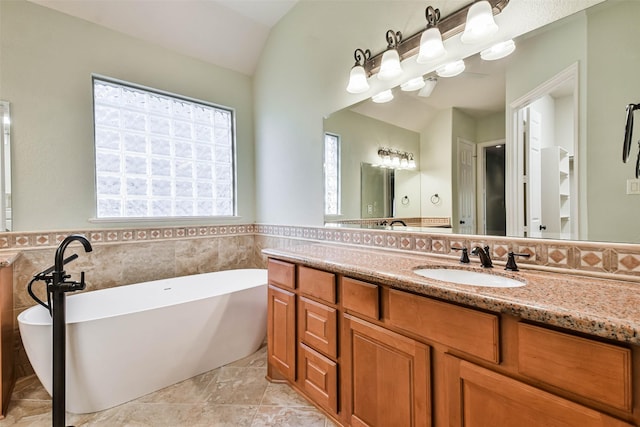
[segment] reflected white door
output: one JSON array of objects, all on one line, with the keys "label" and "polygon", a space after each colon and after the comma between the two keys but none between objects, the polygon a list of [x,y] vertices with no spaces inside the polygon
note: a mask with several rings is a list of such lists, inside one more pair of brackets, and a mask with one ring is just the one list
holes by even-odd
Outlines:
[{"label": "reflected white door", "polygon": [[541,168],[541,137],[542,131],[541,114],[531,108],[527,108],[527,115],[525,136],[526,158],[526,178],[525,182],[528,187],[527,196],[527,233],[526,235],[530,237],[541,237],[545,225],[541,223],[542,203]]},{"label": "reflected white door", "polygon": [[474,158],[475,152],[475,144],[469,142],[458,138],[458,208],[459,224],[458,232],[464,234],[476,234],[475,223],[475,162]]}]

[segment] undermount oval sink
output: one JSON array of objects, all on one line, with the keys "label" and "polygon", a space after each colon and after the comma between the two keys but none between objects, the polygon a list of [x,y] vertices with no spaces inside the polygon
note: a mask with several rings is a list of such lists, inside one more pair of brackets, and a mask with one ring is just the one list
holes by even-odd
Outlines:
[{"label": "undermount oval sink", "polygon": [[526,282],[495,274],[469,270],[441,268],[419,268],[413,271],[419,275],[428,278],[463,285],[506,288],[519,287],[525,286]]}]

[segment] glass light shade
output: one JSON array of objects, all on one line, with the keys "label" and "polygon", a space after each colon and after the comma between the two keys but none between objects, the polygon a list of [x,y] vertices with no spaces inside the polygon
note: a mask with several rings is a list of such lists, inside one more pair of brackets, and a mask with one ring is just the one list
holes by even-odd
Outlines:
[{"label": "glass light shade", "polygon": [[421,76],[408,80],[408,81],[401,84],[401,90],[404,91],[413,91],[418,90],[424,87],[425,83],[424,78]]},{"label": "glass light shade", "polygon": [[348,85],[346,89],[348,92],[356,94],[364,92],[369,89],[366,72],[363,66],[357,65],[351,69],[349,81]]},{"label": "glass light shade", "polygon": [[483,60],[496,60],[501,59],[509,55],[514,52],[515,48],[515,44],[513,40],[507,40],[509,41],[502,42],[482,51],[481,51],[480,55]]},{"label": "glass light shade", "polygon": [[453,62],[446,64],[436,70],[437,75],[441,77],[453,77],[458,75],[462,73],[465,69],[465,64],[463,60],[458,60]]},{"label": "glass light shade", "polygon": [[383,161],[382,163],[384,167],[391,165],[391,159],[390,155],[386,154],[388,155],[383,156]]},{"label": "glass light shade", "polygon": [[433,91],[437,83],[437,79],[433,78],[434,77],[430,77],[425,80],[425,84],[418,94],[418,96],[423,97],[429,97]]},{"label": "glass light shade", "polygon": [[408,159],[405,157],[403,157],[400,161],[400,167],[403,168],[408,168]]},{"label": "glass light shade", "polygon": [[416,61],[421,64],[427,63],[434,60],[442,58],[446,53],[443,43],[441,33],[437,27],[433,27],[426,30],[421,37],[419,54]]},{"label": "glass light shade", "polygon": [[416,163],[414,159],[412,158],[410,158],[408,162],[408,168],[413,169],[417,168],[416,167]]},{"label": "glass light shade", "polygon": [[489,36],[499,31],[494,19],[491,6],[487,0],[476,1],[469,9],[464,31],[461,37],[461,41],[464,43],[476,43],[484,40]]},{"label": "glass light shade", "polygon": [[397,155],[392,157],[392,166],[395,167],[399,167],[400,165],[400,159]]},{"label": "glass light shade", "polygon": [[402,69],[398,52],[395,48],[390,48],[384,52],[382,57],[380,69],[378,73],[378,78],[384,81],[391,80],[397,77],[402,73]]},{"label": "glass light shade", "polygon": [[385,103],[390,101],[393,99],[393,95],[391,89],[388,89],[377,94],[372,97],[372,101],[376,103]]}]

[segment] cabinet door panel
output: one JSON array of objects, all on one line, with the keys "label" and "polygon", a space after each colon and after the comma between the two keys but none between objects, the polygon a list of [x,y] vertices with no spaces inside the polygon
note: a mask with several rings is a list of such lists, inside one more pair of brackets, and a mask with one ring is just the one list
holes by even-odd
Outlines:
[{"label": "cabinet door panel", "polygon": [[307,267],[300,266],[298,269],[298,285],[302,293],[322,300],[332,304],[337,303],[336,294],[336,281],[335,274],[322,271]]},{"label": "cabinet door panel", "polygon": [[345,315],[345,323],[346,341],[344,374],[343,378],[346,384],[348,418],[353,426],[430,426],[431,422],[429,348],[423,344],[384,329],[359,319]]},{"label": "cabinet door panel", "polygon": [[269,286],[268,295],[268,337],[267,341],[268,345],[268,361],[270,366],[276,369],[289,380],[295,380],[295,351],[296,347],[295,336],[295,294],[278,288],[273,286]]},{"label": "cabinet door panel", "polygon": [[466,308],[438,301],[397,290],[391,289],[388,293],[388,320],[389,324],[415,333],[421,336],[494,363],[499,363],[499,319],[497,315]]},{"label": "cabinet door panel", "polygon": [[268,266],[268,276],[269,284],[275,285],[282,287],[293,289],[295,288],[295,264],[293,264],[273,259],[269,259]]},{"label": "cabinet door panel", "polygon": [[449,383],[451,388],[449,396],[459,393],[457,397],[450,400],[452,414],[460,414],[461,417],[450,417],[451,425],[458,425],[468,427],[502,427],[525,426],[564,427],[627,427],[631,425],[607,415],[502,375],[462,360],[453,358],[459,375],[457,380]]},{"label": "cabinet door panel", "polygon": [[343,277],[341,281],[342,303],[343,308],[362,315],[375,319],[379,319],[379,286],[350,278]]},{"label": "cabinet door panel", "polygon": [[308,395],[317,403],[334,414],[338,413],[338,395],[337,364],[324,356],[305,345],[300,343],[300,379],[303,388]]},{"label": "cabinet door panel", "polygon": [[303,297],[300,297],[299,314],[298,324],[300,340],[331,357],[337,357],[337,310],[331,307],[326,306]]},{"label": "cabinet door panel", "polygon": [[631,412],[632,406],[631,350],[625,348],[565,334],[530,325],[518,323],[518,368],[520,373],[583,396]]}]

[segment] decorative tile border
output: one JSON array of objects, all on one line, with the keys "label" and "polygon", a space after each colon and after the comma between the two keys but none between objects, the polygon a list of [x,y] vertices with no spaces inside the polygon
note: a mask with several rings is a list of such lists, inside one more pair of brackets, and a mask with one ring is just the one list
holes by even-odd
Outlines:
[{"label": "decorative tile border", "polygon": [[518,265],[533,268],[574,273],[578,272],[599,277],[640,281],[640,244],[627,244],[515,238],[492,236],[463,235],[402,232],[367,228],[336,228],[292,226],[261,224],[225,224],[223,225],[163,227],[146,227],[115,229],[98,229],[79,231],[49,231],[0,233],[0,249],[15,251],[51,247],[56,247],[68,234],[85,234],[93,244],[128,243],[241,235],[259,235],[347,245],[367,248],[386,249],[418,253],[443,255],[455,259],[461,255],[451,247],[467,247],[470,252],[472,247],[488,245],[493,259],[499,262],[506,262],[508,252],[527,253],[531,257],[518,259]]},{"label": "decorative tile border", "polygon": [[467,247],[470,253],[472,247],[488,245],[493,259],[505,263],[509,252],[530,254],[528,258],[520,257],[517,262],[522,267],[569,273],[576,273],[605,278],[640,281],[640,244],[630,244],[552,240],[527,238],[512,238],[501,236],[489,236],[419,233],[400,233],[396,230],[333,228],[316,227],[276,226],[257,224],[255,234],[285,237],[302,235],[303,239],[328,243],[339,243],[366,247],[443,255],[458,259],[460,254],[451,247]]},{"label": "decorative tile border", "polygon": [[66,237],[71,234],[81,234],[86,236],[92,244],[104,244],[179,239],[190,238],[224,236],[255,234],[256,225],[252,224],[229,225],[229,224],[214,226],[174,227],[145,227],[121,229],[100,229],[86,230],[23,232],[0,233],[0,249],[9,249],[14,250],[55,247]]}]

